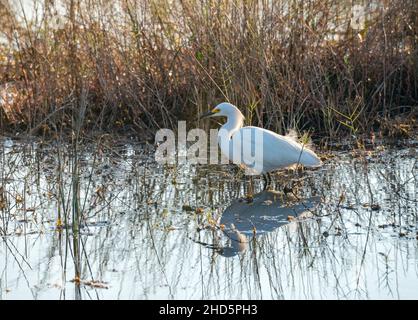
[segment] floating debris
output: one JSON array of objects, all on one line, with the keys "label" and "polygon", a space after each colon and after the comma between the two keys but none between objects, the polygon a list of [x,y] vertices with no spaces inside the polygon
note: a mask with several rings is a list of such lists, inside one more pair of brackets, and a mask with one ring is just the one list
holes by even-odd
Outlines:
[{"label": "floating debris", "polygon": [[361,205],[366,208],[368,207],[373,211],[377,211],[381,209],[381,206],[378,204],[373,204],[365,203]]},{"label": "floating debris", "polygon": [[376,211],[380,210],[381,208],[379,204],[373,204],[370,206],[371,210]]},{"label": "floating debris", "polygon": [[100,281],[94,280],[82,280],[78,277],[76,277],[73,279],[69,281],[75,283],[78,285],[82,285],[89,286],[95,288],[103,289],[107,289],[109,288],[108,283]]},{"label": "floating debris", "polygon": [[56,223],[56,227],[57,229],[61,229],[65,226],[64,225],[61,219],[59,218],[58,218]]},{"label": "floating debris", "polygon": [[268,206],[272,204],[274,202],[271,200],[267,200],[263,201],[262,205],[268,205]]},{"label": "floating debris", "polygon": [[191,206],[186,204],[182,206],[182,210],[185,211],[192,212],[190,211],[194,211],[197,209],[195,209]]}]

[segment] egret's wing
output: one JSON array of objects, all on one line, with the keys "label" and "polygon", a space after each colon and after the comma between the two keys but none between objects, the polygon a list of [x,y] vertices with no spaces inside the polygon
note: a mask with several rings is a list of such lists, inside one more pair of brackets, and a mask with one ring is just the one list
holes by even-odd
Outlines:
[{"label": "egret's wing", "polygon": [[264,172],[289,166],[296,163],[300,163],[306,165],[318,165],[319,160],[313,152],[305,148],[300,144],[293,140],[275,133],[271,131],[261,128],[249,126],[241,128],[238,132],[233,135],[230,146],[235,154],[239,154],[241,163],[248,167],[259,166],[255,169],[259,169],[261,164]]}]

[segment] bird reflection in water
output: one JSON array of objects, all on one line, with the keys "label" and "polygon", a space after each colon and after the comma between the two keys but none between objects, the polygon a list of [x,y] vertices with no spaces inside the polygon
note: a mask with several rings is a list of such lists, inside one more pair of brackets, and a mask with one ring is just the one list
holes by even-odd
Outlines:
[{"label": "bird reflection in water", "polygon": [[268,190],[254,195],[251,199],[241,198],[233,200],[231,204],[225,209],[218,223],[219,229],[223,232],[217,232],[213,244],[196,241],[195,242],[214,250],[224,257],[232,257],[244,252],[250,247],[253,240],[273,231],[278,228],[289,223],[295,225],[303,219],[312,217],[311,211],[320,201],[320,197],[313,197],[302,200],[284,194],[276,191]]}]

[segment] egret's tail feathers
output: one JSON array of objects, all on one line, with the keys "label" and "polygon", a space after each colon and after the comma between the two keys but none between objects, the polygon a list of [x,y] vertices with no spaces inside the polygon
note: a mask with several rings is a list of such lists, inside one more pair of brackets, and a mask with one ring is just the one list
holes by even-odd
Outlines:
[{"label": "egret's tail feathers", "polygon": [[286,139],[289,139],[295,142],[298,142],[298,136],[297,131],[293,129],[289,129],[286,135],[285,136]]},{"label": "egret's tail feathers", "polygon": [[310,136],[309,136],[305,133],[299,140],[298,135],[298,134],[296,130],[294,129],[289,129],[285,136],[284,137],[288,140],[293,141],[297,143],[303,144],[304,147],[311,150],[315,150],[315,147]]},{"label": "egret's tail feathers", "polygon": [[300,157],[299,163],[307,167],[317,167],[322,165],[322,162],[318,156],[312,151],[308,149],[304,149]]}]

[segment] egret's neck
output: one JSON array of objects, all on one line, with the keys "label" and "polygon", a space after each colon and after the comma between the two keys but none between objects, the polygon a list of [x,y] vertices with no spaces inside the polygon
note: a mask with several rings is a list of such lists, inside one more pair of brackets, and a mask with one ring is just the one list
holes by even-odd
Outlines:
[{"label": "egret's neck", "polygon": [[221,127],[220,134],[228,135],[227,136],[229,140],[235,132],[239,130],[243,126],[244,118],[241,113],[240,113],[233,116],[227,118],[227,122]]},{"label": "egret's neck", "polygon": [[242,128],[244,121],[244,117],[238,109],[237,112],[227,117],[227,121],[220,129],[218,133],[218,143],[220,148],[222,152],[229,160],[233,158],[232,148],[233,150],[232,141],[232,136],[238,131]]}]

